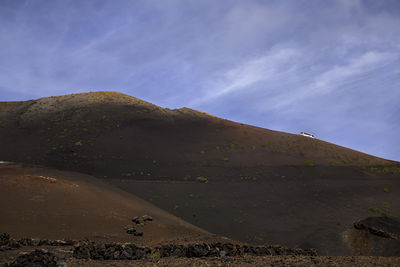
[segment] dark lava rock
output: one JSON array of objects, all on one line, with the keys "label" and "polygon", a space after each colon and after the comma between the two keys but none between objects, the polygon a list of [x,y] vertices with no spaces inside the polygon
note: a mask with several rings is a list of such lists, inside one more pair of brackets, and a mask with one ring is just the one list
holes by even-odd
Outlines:
[{"label": "dark lava rock", "polygon": [[45,250],[36,250],[32,252],[27,254],[24,254],[18,257],[14,261],[10,263],[5,265],[6,266],[15,266],[22,267],[26,266],[33,267],[47,267],[45,266],[51,267],[55,267],[59,266],[59,262],[61,263],[57,257],[52,253],[49,252]]},{"label": "dark lava rock", "polygon": [[140,221],[138,216],[134,216],[132,219],[132,223],[133,222],[137,224],[140,224]]},{"label": "dark lava rock", "polygon": [[3,245],[0,246],[0,251],[13,250],[20,248],[21,246],[18,242],[12,239],[10,239],[7,244]]},{"label": "dark lava rock", "polygon": [[400,219],[392,217],[388,217],[369,217],[365,219],[358,222],[354,223],[354,227],[359,230],[368,230],[371,234],[382,237],[400,240]]},{"label": "dark lava rock", "polygon": [[151,216],[147,215],[143,215],[142,218],[144,222],[149,221],[153,221],[153,218]]},{"label": "dark lava rock", "polygon": [[225,257],[234,256],[255,255],[259,256],[272,255],[302,255],[313,256],[318,255],[314,249],[307,250],[297,249],[291,249],[281,246],[270,246],[266,247],[262,246],[258,247],[243,245],[245,246],[236,245],[229,243],[217,243],[209,244],[205,243],[201,244],[177,245],[173,244],[160,246],[155,248],[143,247],[137,247],[132,244],[117,244],[113,243],[107,244],[98,244],[91,242],[83,242],[74,247],[73,257],[82,259],[109,260],[139,259],[150,258],[150,259],[168,257],[186,257],[190,258],[207,257]]},{"label": "dark lava rock", "polygon": [[134,228],[129,228],[125,231],[129,234],[136,234],[136,229]]},{"label": "dark lava rock", "polygon": [[133,233],[134,236],[143,236],[143,232],[135,231],[137,232]]},{"label": "dark lava rock", "polygon": [[10,235],[6,233],[1,233],[0,236],[0,246],[2,246],[8,244],[8,243],[10,239]]},{"label": "dark lava rock", "polygon": [[206,244],[197,244],[193,245],[188,245],[186,256],[190,258],[193,257],[202,257],[207,256],[210,250],[210,247]]}]

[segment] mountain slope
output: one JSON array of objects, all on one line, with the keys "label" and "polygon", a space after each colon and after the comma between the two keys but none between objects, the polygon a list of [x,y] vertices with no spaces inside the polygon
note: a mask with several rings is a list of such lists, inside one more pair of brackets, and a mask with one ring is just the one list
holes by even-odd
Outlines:
[{"label": "mountain slope", "polygon": [[[305,161],[320,165],[384,165],[392,162],[335,145],[319,140],[315,140],[296,135],[249,126],[221,119],[186,108],[174,110],[164,109],[138,99],[114,92],[99,92],[46,98],[31,101],[0,104],[0,127],[1,148],[0,157],[14,161],[33,163],[65,169],[76,170],[91,174],[111,176],[127,174],[140,177],[142,172],[146,175],[171,177],[200,174],[187,171],[201,169],[204,175],[209,175],[208,169],[223,168],[235,166],[245,167],[280,165],[304,165]],[[182,168],[180,174],[173,166],[177,164]]]},{"label": "mountain slope", "polygon": [[90,174],[130,192],[207,231],[247,242],[261,244],[282,244],[290,247],[317,248],[323,255],[343,255],[351,253],[342,240],[342,235],[354,222],[369,216],[376,211],[394,215],[400,214],[400,169],[398,163],[379,158],[326,142],[297,135],[268,130],[221,119],[205,113],[186,108],[172,110],[164,109],[132,97],[112,92],[96,92],[38,99],[30,101],[0,103],[0,160],[22,162]]}]

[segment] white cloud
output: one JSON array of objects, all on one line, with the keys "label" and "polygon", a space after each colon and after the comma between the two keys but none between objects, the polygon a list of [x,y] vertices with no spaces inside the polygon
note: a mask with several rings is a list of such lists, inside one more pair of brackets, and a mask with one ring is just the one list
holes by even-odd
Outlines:
[{"label": "white cloud", "polygon": [[[339,89],[348,88],[345,84],[350,84],[364,78],[365,76],[370,74],[373,71],[377,71],[388,64],[392,63],[398,58],[398,54],[385,52],[369,51],[357,57],[352,58],[347,62],[341,65],[337,65],[313,74],[315,78],[311,78],[306,83],[307,79],[304,80],[306,84],[293,84],[292,90],[281,90],[279,94],[275,96],[268,107],[268,109],[281,109],[301,103],[303,100],[312,99],[318,96],[325,95]],[[261,107],[265,110],[265,104]],[[303,74],[299,73],[297,74],[301,76]],[[302,62],[298,62],[299,66]]]},{"label": "white cloud", "polygon": [[258,58],[253,58],[244,62],[233,68],[223,71],[211,80],[205,83],[207,88],[209,88],[204,96],[192,102],[191,105],[195,106],[215,99],[224,95],[246,89],[256,84],[273,78],[277,73],[281,72],[290,67],[289,63],[299,56],[299,51],[291,48],[282,48],[278,49],[272,49],[265,55]]}]

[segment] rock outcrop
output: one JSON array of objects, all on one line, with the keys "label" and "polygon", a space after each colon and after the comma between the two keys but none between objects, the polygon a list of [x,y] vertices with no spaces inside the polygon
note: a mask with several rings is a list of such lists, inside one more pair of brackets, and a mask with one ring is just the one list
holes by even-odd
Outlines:
[{"label": "rock outcrop", "polygon": [[353,224],[354,227],[343,233],[343,241],[350,249],[352,255],[379,256],[400,256],[400,220],[393,217],[369,217]]},{"label": "rock outcrop", "polygon": [[46,250],[40,249],[35,250],[35,251],[18,256],[13,262],[4,264],[7,267],[25,267],[23,266],[30,267],[56,267],[67,266],[64,260],[63,259],[59,259],[56,255]]},{"label": "rock outcrop", "polygon": [[393,239],[400,240],[400,219],[392,217],[388,217],[384,216],[385,217],[370,217],[355,223],[354,222],[354,227],[359,230],[366,230],[370,233],[377,236],[387,238]]},{"label": "rock outcrop", "polygon": [[107,260],[123,260],[128,259],[132,260],[141,259],[151,259],[167,257],[184,257],[193,258],[202,257],[241,256],[248,255],[255,256],[278,255],[299,255],[316,256],[317,254],[316,250],[312,249],[293,249],[278,245],[268,246],[257,246],[237,245],[230,243],[197,244],[181,245],[164,245],[153,248],[145,247],[139,247],[133,244],[119,244],[115,243],[105,244],[98,244],[91,242],[83,242],[75,247],[73,255],[75,258],[82,259]]}]

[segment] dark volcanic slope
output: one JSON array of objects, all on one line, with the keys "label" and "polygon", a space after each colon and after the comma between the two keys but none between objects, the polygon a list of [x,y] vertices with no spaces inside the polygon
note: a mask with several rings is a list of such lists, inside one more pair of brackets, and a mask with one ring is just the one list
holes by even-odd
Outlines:
[{"label": "dark volcanic slope", "polygon": [[112,92],[97,92],[39,99],[25,102],[0,103],[0,160],[5,160],[30,163],[91,174],[117,185],[211,232],[250,242],[317,248],[324,254],[349,254],[341,240],[342,233],[355,222],[372,214],[368,209],[397,215],[400,211],[400,181],[398,163],[375,157],[319,140],[314,140],[301,136],[254,127],[217,118],[204,113],[185,108],[174,110],[164,109],[132,97]]},{"label": "dark volcanic slope", "polygon": [[305,160],[311,160],[312,164],[334,165],[371,165],[390,164],[388,161],[322,141],[310,139],[302,136],[273,131],[241,124],[221,119],[186,108],[175,110],[164,109],[141,100],[118,93],[108,92],[99,92],[46,98],[23,102],[10,102],[0,103],[0,157],[8,160],[33,163],[66,169],[78,170],[86,173],[110,176],[126,174],[137,177],[143,176],[181,178],[187,175],[211,175],[217,170],[233,167],[247,168],[257,166],[288,165],[304,165]]}]

